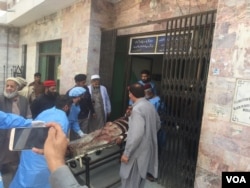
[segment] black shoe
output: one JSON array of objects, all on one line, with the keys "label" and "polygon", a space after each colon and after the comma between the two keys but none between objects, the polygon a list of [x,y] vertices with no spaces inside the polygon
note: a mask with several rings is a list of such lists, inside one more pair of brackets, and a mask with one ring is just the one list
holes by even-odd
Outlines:
[{"label": "black shoe", "polygon": [[149,173],[147,173],[146,179],[152,182],[154,182],[156,179]]}]

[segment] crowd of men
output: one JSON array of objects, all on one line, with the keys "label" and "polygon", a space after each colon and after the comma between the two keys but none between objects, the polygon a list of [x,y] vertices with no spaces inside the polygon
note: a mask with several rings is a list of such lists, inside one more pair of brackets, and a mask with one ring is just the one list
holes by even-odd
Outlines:
[{"label": "crowd of men", "polygon": [[[100,84],[101,79],[99,75],[92,75],[90,85],[86,85],[87,76],[84,74],[78,74],[74,76],[75,86],[69,89],[65,95],[59,95],[57,91],[57,83],[53,80],[47,80],[41,82],[41,73],[34,73],[34,81],[28,85],[25,79],[18,77],[12,77],[7,79],[3,95],[0,98],[0,111],[15,114],[28,119],[43,121],[49,126],[51,126],[49,134],[43,150],[36,148],[32,150],[21,151],[21,153],[9,151],[8,147],[10,131],[7,129],[13,126],[22,126],[20,125],[7,125],[11,122],[6,122],[4,126],[0,128],[6,130],[0,130],[0,173],[10,173],[13,177],[9,187],[12,188],[32,187],[36,188],[65,187],[85,187],[79,185],[72,175],[68,176],[72,184],[65,183],[60,177],[70,173],[64,163],[64,157],[66,148],[68,143],[66,137],[70,134],[70,139],[74,140],[84,136],[104,126],[111,112],[111,106],[109,96],[106,87]],[[135,188],[144,187],[146,178],[148,174],[157,179],[158,171],[158,154],[157,133],[160,128],[161,122],[157,110],[160,98],[157,97],[154,83],[150,79],[150,73],[146,70],[141,72],[141,79],[137,83],[131,84],[128,88],[130,103],[132,107],[128,122],[129,126],[124,152],[121,158],[121,162],[120,175],[122,184],[122,188],[133,187]],[[8,186],[4,178],[3,182]],[[0,119],[2,114],[0,112]],[[44,155],[39,154],[44,153]]]}]

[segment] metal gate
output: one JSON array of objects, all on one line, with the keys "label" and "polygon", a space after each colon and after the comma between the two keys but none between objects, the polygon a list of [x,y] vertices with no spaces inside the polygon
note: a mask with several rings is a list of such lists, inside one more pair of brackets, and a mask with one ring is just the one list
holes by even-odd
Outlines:
[{"label": "metal gate", "polygon": [[[216,11],[211,11],[167,20],[166,24],[165,51],[163,59],[163,66],[161,86],[161,94],[167,106],[167,113],[165,117],[165,123],[162,128],[161,136],[161,143],[159,159],[159,175],[158,180],[161,185],[168,188],[190,188],[194,187],[194,183],[197,159],[200,133],[202,120],[204,101],[211,51]],[[163,147],[162,142],[164,142]]]}]

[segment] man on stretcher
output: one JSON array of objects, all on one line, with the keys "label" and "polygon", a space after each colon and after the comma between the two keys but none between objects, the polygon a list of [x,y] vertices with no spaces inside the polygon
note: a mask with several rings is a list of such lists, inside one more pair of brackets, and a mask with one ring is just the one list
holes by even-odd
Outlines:
[{"label": "man on stretcher", "polygon": [[131,108],[129,107],[126,112],[125,116],[115,120],[115,121],[111,122],[107,122],[104,127],[93,132],[87,135],[82,138],[76,140],[69,143],[68,150],[68,157],[73,157],[86,154],[87,152],[92,150],[97,149],[102,146],[104,146],[108,144],[119,144],[126,138],[128,129],[128,117],[131,111]]}]

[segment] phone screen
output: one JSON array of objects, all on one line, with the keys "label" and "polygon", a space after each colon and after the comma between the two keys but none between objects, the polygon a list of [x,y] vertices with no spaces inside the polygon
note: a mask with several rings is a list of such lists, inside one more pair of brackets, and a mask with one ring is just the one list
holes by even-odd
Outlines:
[{"label": "phone screen", "polygon": [[42,149],[44,146],[44,144],[48,134],[48,131],[49,127],[31,127],[27,128],[15,128],[15,130],[11,130],[15,132],[11,134],[10,149],[13,150],[23,150],[32,149],[33,147],[40,148]]}]

